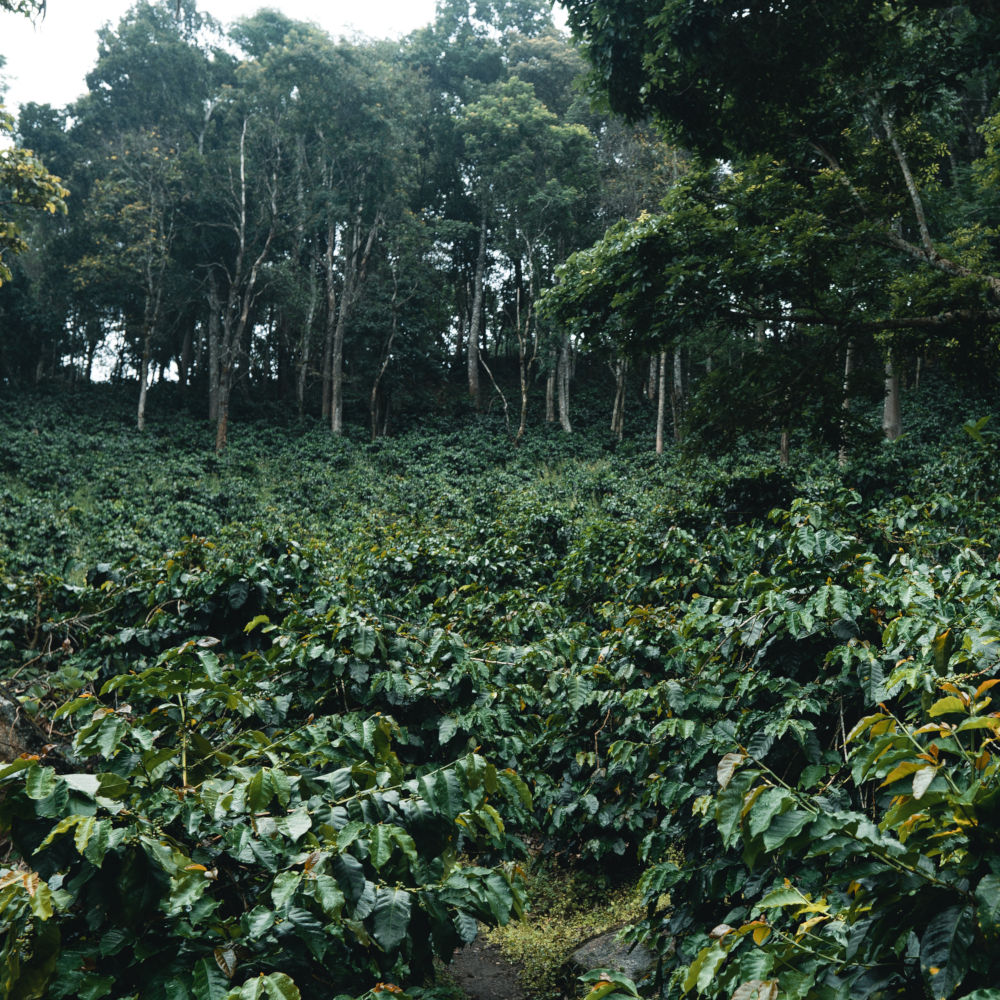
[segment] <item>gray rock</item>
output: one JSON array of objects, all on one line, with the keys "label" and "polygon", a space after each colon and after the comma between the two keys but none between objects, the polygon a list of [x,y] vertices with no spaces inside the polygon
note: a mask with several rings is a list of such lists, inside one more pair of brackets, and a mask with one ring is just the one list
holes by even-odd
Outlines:
[{"label": "gray rock", "polygon": [[623,944],[615,940],[618,931],[610,931],[586,942],[573,953],[571,961],[583,971],[599,968],[613,969],[637,982],[650,971],[655,963],[655,958],[652,952],[640,945]]}]

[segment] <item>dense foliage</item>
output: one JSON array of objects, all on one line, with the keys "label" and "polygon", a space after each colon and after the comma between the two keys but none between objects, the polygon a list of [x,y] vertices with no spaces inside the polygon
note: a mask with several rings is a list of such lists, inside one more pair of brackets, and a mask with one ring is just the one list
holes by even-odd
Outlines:
[{"label": "dense foliage", "polygon": [[[66,215],[23,221],[33,249],[18,260],[15,280],[0,293],[0,385],[31,385],[49,378],[133,384],[136,425],[144,427],[148,388],[163,379],[189,385],[216,428],[217,450],[227,443],[233,391],[321,420],[335,434],[347,423],[366,422],[373,438],[403,425],[462,372],[474,408],[487,407],[501,369],[518,366],[521,384],[504,388],[524,434],[528,402],[540,381],[558,390],[566,425],[574,349],[561,330],[539,323],[534,303],[568,253],[593,241],[609,222],[654,206],[677,172],[662,166],[681,159],[647,129],[626,126],[590,109],[574,83],[585,65],[575,46],[553,23],[550,0],[478,3],[442,0],[431,23],[398,41],[334,38],[312,25],[265,8],[224,27],[192,0],[138,0],[120,19],[102,28],[83,96],[64,109],[27,102],[18,110],[16,147],[0,156],[0,200],[61,209],[66,191],[40,169],[38,156],[70,189]],[[31,176],[33,188],[15,186],[14,168]],[[0,133],[15,126],[0,115]]]},{"label": "dense foliage", "polygon": [[385,982],[418,991],[435,953],[445,958],[483,922],[505,922],[526,904],[516,864],[533,845],[564,861],[641,872],[651,911],[633,932],[661,956],[656,981],[666,994],[867,996],[901,990],[964,997],[995,982],[997,856],[992,834],[998,716],[990,710],[999,630],[992,439],[987,422],[930,447],[914,437],[842,468],[825,459],[782,469],[741,452],[721,461],[659,459],[628,441],[608,452],[601,432],[531,439],[515,450],[491,419],[366,446],[305,429],[244,426],[223,458],[185,444],[198,436],[180,412],[122,433],[114,397],[97,391],[67,398],[13,396],[4,406],[3,705],[18,710],[20,750],[2,770],[4,996],[95,996],[358,995]]},{"label": "dense foliage", "polygon": [[989,3],[853,0],[821,5],[719,0],[568,0],[569,19],[591,64],[591,87],[614,109],[632,118],[653,116],[664,131],[690,151],[697,166],[650,217],[624,220],[590,248],[571,256],[547,300],[547,316],[592,343],[609,336],[637,351],[659,347],[687,354],[697,371],[697,431],[732,438],[734,409],[743,421],[780,430],[801,427],[851,446],[850,407],[882,390],[886,392],[885,433],[898,436],[897,379],[914,379],[927,356],[972,380],[996,375],[1000,261],[997,257],[997,99],[1000,68],[996,7]]},{"label": "dense foliage", "polygon": [[[102,36],[87,95],[69,109],[22,108],[18,132],[74,189],[67,218],[31,230],[37,246],[0,297],[0,1000],[58,997],[222,1000],[438,993],[433,962],[532,905],[521,865],[528,857],[639,879],[646,915],[627,932],[657,956],[645,983],[596,969],[584,977],[590,1000],[693,995],[732,1000],[1000,997],[1000,851],[995,830],[1000,802],[998,436],[986,414],[996,376],[998,115],[995,13],[990,4],[855,0],[830,7],[717,0],[567,0],[596,88],[634,127],[585,109],[571,84],[581,60],[540,0],[440,1],[434,23],[398,43],[339,41],[266,10],[223,30],[187,1],[139,2]],[[65,192],[22,147],[10,152],[54,215]],[[611,436],[600,427],[596,371],[614,375]],[[657,453],[624,422],[625,400],[657,427]],[[683,154],[649,129],[649,114],[686,147]],[[106,355],[114,385],[89,384]],[[678,448],[663,447],[668,398]],[[546,421],[533,386],[544,370]],[[884,394],[883,443],[873,404]]]}]

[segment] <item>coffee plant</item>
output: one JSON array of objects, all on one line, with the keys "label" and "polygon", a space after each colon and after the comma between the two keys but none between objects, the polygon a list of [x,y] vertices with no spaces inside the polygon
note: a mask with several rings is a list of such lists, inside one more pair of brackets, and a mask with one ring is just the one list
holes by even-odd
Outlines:
[{"label": "coffee plant", "polygon": [[746,451],[716,459],[656,458],[631,441],[609,452],[599,434],[539,435],[515,450],[490,417],[460,435],[433,427],[372,445],[296,429],[239,427],[223,457],[189,447],[199,431],[183,413],[165,414],[143,435],[121,433],[112,410],[96,403],[78,423],[53,400],[25,398],[5,409],[0,494],[0,719],[7,748],[0,769],[0,997],[178,998],[434,996],[434,968],[486,925],[516,919],[530,903],[519,872],[533,852],[560,864],[640,879],[648,911],[627,934],[655,952],[656,969],[640,984],[604,969],[583,978],[590,995],[734,998],[1000,997],[995,946],[1000,929],[999,761],[1000,597],[989,425],[977,418],[944,442],[913,439],[840,465],[814,454],[785,469]]}]

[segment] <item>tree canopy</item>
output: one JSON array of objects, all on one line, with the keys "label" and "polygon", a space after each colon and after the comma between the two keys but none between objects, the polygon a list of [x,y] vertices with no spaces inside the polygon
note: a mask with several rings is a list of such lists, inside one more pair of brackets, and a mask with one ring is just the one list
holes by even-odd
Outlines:
[{"label": "tree canopy", "polygon": [[[855,2],[833,5],[637,0],[570,0],[568,17],[592,65],[590,84],[615,110],[635,119],[652,114],[666,132],[701,157],[700,179],[675,192],[665,213],[577,259],[563,271],[563,286],[551,299],[552,316],[595,325],[574,294],[616,303],[614,321],[631,343],[647,344],[654,329],[667,341],[716,343],[720,323],[736,338],[736,371],[747,361],[742,345],[799,352],[807,340],[831,377],[866,356],[868,365],[894,372],[916,354],[951,355],[950,365],[995,370],[1000,274],[994,235],[997,224],[997,39],[995,7],[985,4]],[[651,297],[640,293],[633,278],[651,273]],[[752,380],[744,383],[758,399],[771,387]]]}]

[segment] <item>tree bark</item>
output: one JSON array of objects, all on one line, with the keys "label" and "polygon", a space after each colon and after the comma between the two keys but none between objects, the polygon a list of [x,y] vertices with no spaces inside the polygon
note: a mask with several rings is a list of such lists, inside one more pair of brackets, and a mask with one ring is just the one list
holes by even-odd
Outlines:
[{"label": "tree bark", "polygon": [[467,366],[468,394],[478,412],[481,407],[481,400],[479,376],[479,359],[486,263],[487,215],[484,208],[481,217],[473,293],[473,298],[467,347]]},{"label": "tree bark", "polygon": [[611,431],[617,440],[621,441],[623,437],[626,393],[627,384],[626,379],[628,368],[627,359],[619,357],[615,361],[613,368],[615,379],[615,392],[611,423]]},{"label": "tree bark", "polygon": [[884,435],[887,440],[896,440],[902,435],[901,397],[900,383],[897,369],[890,354],[886,359],[885,368],[885,391],[882,426]]},{"label": "tree bark", "polygon": [[569,414],[570,358],[570,340],[568,335],[564,335],[561,341],[557,369],[557,390],[559,419],[560,425],[564,432],[571,433],[572,429]]},{"label": "tree bark", "polygon": [[149,379],[149,371],[151,356],[151,331],[147,330],[143,339],[143,349],[139,373],[140,389],[137,410],[137,428],[141,433],[145,428],[145,416]]},{"label": "tree bark", "polygon": [[554,349],[549,356],[549,369],[546,380],[546,414],[545,418],[547,423],[551,423],[555,422],[556,416],[556,409],[555,404],[558,358]]},{"label": "tree bark", "polygon": [[[366,276],[369,259],[382,223],[381,212],[377,213],[366,235],[363,234],[363,224],[359,207],[352,229],[350,249],[343,259],[343,283],[332,343],[330,386],[330,425],[332,434],[340,435],[343,431],[343,365],[344,341],[348,316],[358,298]],[[332,287],[334,276],[331,270],[328,274],[328,281]]]},{"label": "tree bark", "polygon": [[664,349],[659,356],[659,368],[656,427],[656,454],[662,454],[664,447],[664,432],[667,386],[667,353]]},{"label": "tree bark", "polygon": [[847,420],[851,407],[850,384],[854,366],[854,340],[849,340],[846,346],[843,385],[843,395],[841,407],[843,415],[840,428],[840,443],[838,451],[838,464],[842,467],[846,465],[849,457],[847,445]]},{"label": "tree bark", "polygon": [[211,423],[217,424],[219,411],[219,390],[221,355],[220,340],[221,318],[221,299],[215,272],[210,270],[208,282],[209,315],[208,320],[208,359],[209,375],[208,418]]},{"label": "tree bark", "polygon": [[683,356],[681,346],[675,345],[673,356],[673,375],[671,389],[671,402],[672,420],[674,439],[676,443],[680,443],[682,439],[682,425],[684,402]]}]

